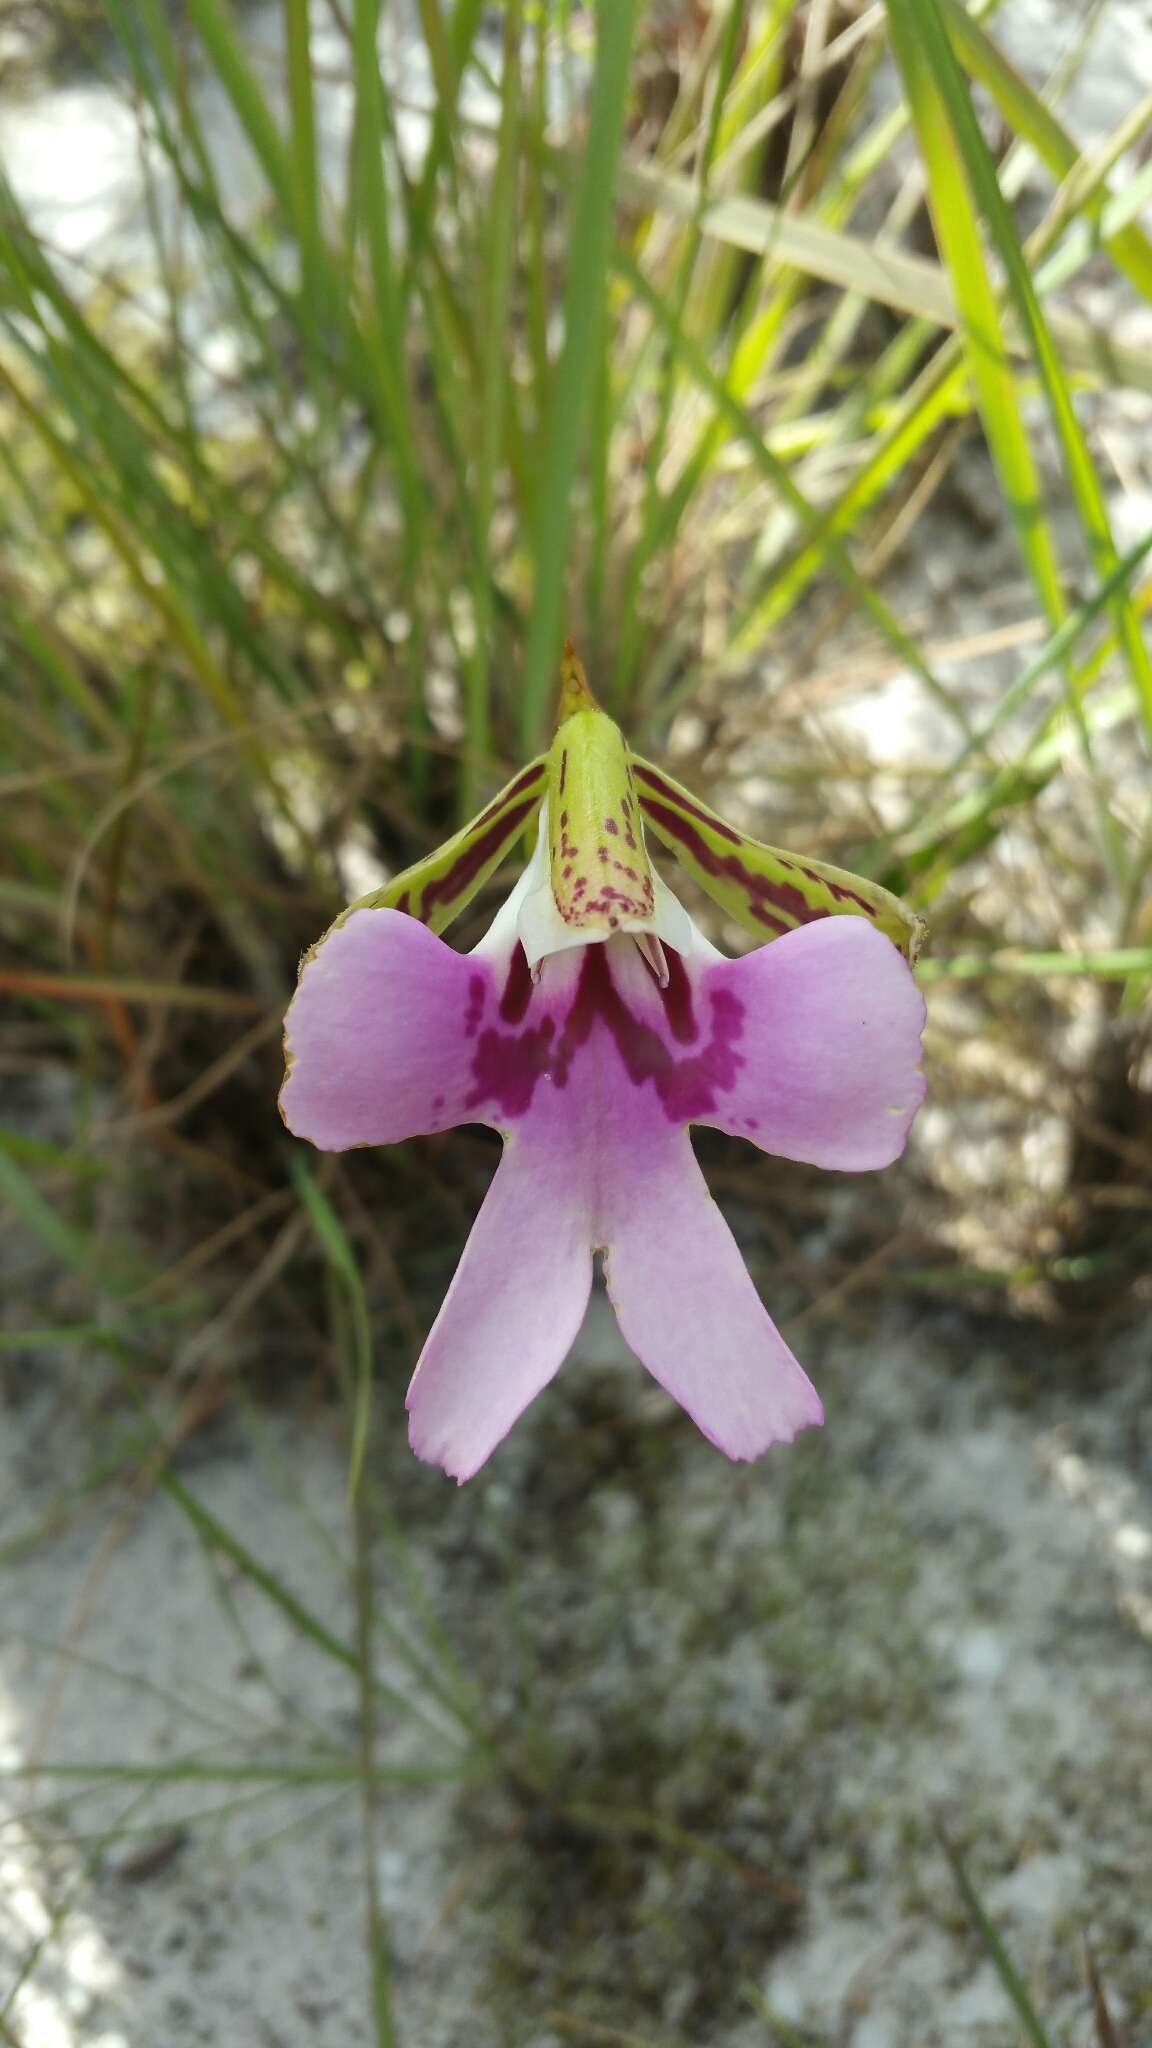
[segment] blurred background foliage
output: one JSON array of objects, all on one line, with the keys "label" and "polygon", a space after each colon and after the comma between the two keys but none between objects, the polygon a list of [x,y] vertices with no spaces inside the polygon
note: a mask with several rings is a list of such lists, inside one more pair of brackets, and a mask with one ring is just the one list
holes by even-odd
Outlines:
[{"label": "blurred background foliage", "polygon": [[[1146,1311],[1152,1224],[1152,1105],[1147,998],[1151,975],[1152,284],[1150,103],[1133,99],[1084,142],[1063,110],[1104,10],[1082,10],[1042,91],[1012,60],[1011,9],[951,0],[615,0],[595,10],[562,0],[373,1],[17,0],[0,11],[0,841],[0,1192],[59,1276],[3,1340],[107,1358],[153,1419],[134,1453],[198,1531],[322,1650],[359,1671],[370,1725],[370,1612],[350,1653],[166,1471],[167,1453],[250,1384],[363,1385],[374,1335],[391,1415],[495,1158],[491,1135],[472,1130],[387,1153],[302,1161],[276,1120],[280,1025],[300,954],[348,900],[431,848],[546,740],[564,632],[633,742],[755,833],[882,877],[929,917],[930,1097],[907,1162],[859,1203],[852,1185],[775,1167],[711,1136],[703,1148],[775,1304],[833,1322],[904,1289],[1083,1337],[1082,1365],[1106,1323]],[[491,1740],[442,1644],[429,1659],[464,1739]],[[458,938],[469,943],[500,899],[497,881]],[[684,890],[721,944],[744,942]],[[103,1398],[78,1369],[76,1402]]]}]

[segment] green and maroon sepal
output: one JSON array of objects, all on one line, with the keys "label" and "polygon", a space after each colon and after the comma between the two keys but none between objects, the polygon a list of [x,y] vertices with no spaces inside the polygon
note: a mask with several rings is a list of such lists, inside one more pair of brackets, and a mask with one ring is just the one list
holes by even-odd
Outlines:
[{"label": "green and maroon sepal", "polygon": [[827,916],[863,916],[894,943],[910,965],[915,965],[928,929],[924,920],[887,889],[855,873],[756,841],[733,827],[653,764],[633,755],[631,762],[632,777],[645,823],[719,907],[737,923],[764,941]]}]

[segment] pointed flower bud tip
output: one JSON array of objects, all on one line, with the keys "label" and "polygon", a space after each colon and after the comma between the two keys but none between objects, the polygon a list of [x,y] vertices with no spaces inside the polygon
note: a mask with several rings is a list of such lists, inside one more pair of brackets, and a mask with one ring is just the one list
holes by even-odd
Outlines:
[{"label": "pointed flower bud tip", "polygon": [[585,670],[576,652],[571,637],[566,637],[561,668],[561,685],[557,719],[559,725],[577,712],[599,709],[589,687]]}]

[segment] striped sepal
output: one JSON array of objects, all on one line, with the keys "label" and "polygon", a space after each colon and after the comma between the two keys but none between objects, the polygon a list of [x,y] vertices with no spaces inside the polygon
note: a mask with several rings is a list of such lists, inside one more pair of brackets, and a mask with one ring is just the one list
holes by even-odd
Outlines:
[{"label": "striped sepal", "polygon": [[629,751],[618,726],[594,702],[582,664],[568,640],[563,660],[559,725],[549,754],[549,841],[551,886],[558,913],[568,927],[586,933],[589,941],[609,936],[616,928],[634,929],[655,919],[654,883],[637,814],[636,794],[631,783]]},{"label": "striped sepal", "polygon": [[435,932],[442,932],[472,899],[508,853],[537,810],[546,790],[548,758],[541,756],[519,772],[479,815],[423,860],[400,872],[382,888],[361,897],[341,914],[339,925],[354,911],[365,908],[393,908],[417,918]]},{"label": "striped sepal", "polygon": [[927,930],[926,923],[894,895],[874,882],[832,866],[764,845],[738,832],[657,768],[633,756],[632,767],[635,789],[645,822],[715,902],[738,923],[762,939],[773,939],[800,925],[832,915],[854,914],[870,919],[914,966]]}]

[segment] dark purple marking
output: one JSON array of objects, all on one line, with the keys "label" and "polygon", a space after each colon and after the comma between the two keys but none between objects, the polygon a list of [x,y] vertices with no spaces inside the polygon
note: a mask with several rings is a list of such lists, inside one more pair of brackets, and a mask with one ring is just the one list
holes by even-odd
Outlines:
[{"label": "dark purple marking", "polygon": [[426,923],[430,912],[437,902],[451,899],[465,890],[488,861],[496,857],[511,840],[535,806],[535,796],[501,811],[501,816],[467,847],[442,875],[431,880],[423,889],[420,906],[420,916]]},{"label": "dark purple marking", "polygon": [[409,889],[405,889],[397,900],[394,908],[399,912],[406,914],[410,914],[411,893]]},{"label": "dark purple marking", "polygon": [[[637,761],[634,765],[634,773],[659,796],[678,806],[695,820],[731,843],[738,846],[743,843],[742,835],[706,809],[697,805],[685,794],[656,771]],[[651,813],[651,800],[640,797],[641,809]]]},{"label": "dark purple marking", "polygon": [[522,771],[478,817],[475,822],[477,829],[502,816],[507,805],[524,795],[538,793],[545,779],[545,771],[537,763]]},{"label": "dark purple marking", "polygon": [[779,866],[802,875],[817,886],[826,889],[836,900],[853,902],[864,914],[875,919],[879,914],[875,906],[853,889],[836,881],[801,861],[793,859],[777,851],[773,855]]},{"label": "dark purple marking", "polygon": [[797,864],[801,873],[816,884],[827,889],[836,900],[853,902],[864,914],[875,919],[879,914],[875,906],[862,896],[852,889],[831,879],[802,864]]},{"label": "dark purple marking", "polygon": [[474,975],[469,978],[468,995],[468,1004],[464,1020],[465,1036],[471,1038],[476,1035],[483,1011],[485,998],[485,981],[481,975]]},{"label": "dark purple marking", "polygon": [[510,1024],[519,1024],[527,1013],[534,986],[522,944],[517,942],[514,948],[504,989],[499,1006],[499,1013],[502,1020]]},{"label": "dark purple marking", "polygon": [[613,835],[618,835],[618,826],[616,822],[613,818],[609,817],[604,820],[604,829],[609,833]]},{"label": "dark purple marking", "polygon": [[750,914],[761,924],[782,934],[792,928],[789,917],[797,923],[813,922],[833,914],[826,908],[812,907],[799,889],[747,871],[737,855],[721,855],[709,846],[691,824],[668,806],[647,798],[642,806],[656,823],[687,850],[695,862],[710,876],[733,881],[746,897]]},{"label": "dark purple marking", "polygon": [[554,1019],[547,1017],[539,1025],[515,1034],[505,1034],[490,1028],[481,1034],[472,1067],[475,1086],[465,1102],[465,1110],[474,1109],[492,1100],[506,1116],[517,1118],[529,1109],[538,1079],[550,1071],[554,1058],[552,1047],[555,1029]]},{"label": "dark purple marking", "polygon": [[434,1113],[442,1110],[445,1102],[445,1098],[443,1094],[437,1094],[433,1100],[432,1106]]},{"label": "dark purple marking", "polygon": [[582,907],[582,915],[607,914],[614,904],[629,915],[638,916],[650,915],[652,907],[651,898],[643,900],[604,881],[601,887],[599,896]]},{"label": "dark purple marking", "polygon": [[[552,1016],[514,1033],[488,1029],[480,1035],[472,1065],[474,1087],[466,1102],[466,1110],[492,1101],[506,1117],[522,1116],[530,1107],[538,1080],[546,1076],[560,1089],[567,1085],[575,1057],[600,1023],[609,1033],[634,1086],[650,1081],[670,1122],[685,1123],[703,1118],[715,1109],[718,1095],[731,1088],[744,1061],[736,1046],[743,1034],[744,1006],[729,989],[721,987],[709,992],[710,1025],[707,1041],[701,1045],[691,984],[680,955],[666,947],[670,981],[661,996],[669,1030],[678,1044],[696,1044],[699,1050],[677,1057],[657,1030],[633,1014],[613,981],[606,945],[596,942],[585,947],[577,988],[558,1034]],[[529,979],[525,1015],[536,989]]]},{"label": "dark purple marking", "polygon": [[668,1024],[674,1038],[681,1044],[691,1044],[697,1036],[692,987],[681,955],[672,948],[665,948],[665,959],[669,977],[667,985],[660,992]]},{"label": "dark purple marking", "polygon": [[[575,1050],[586,1042],[597,1020],[603,1023],[612,1037],[631,1081],[638,1086],[651,1079],[669,1121],[688,1123],[715,1108],[717,1092],[732,1088],[743,1058],[733,1049],[743,1030],[744,1007],[729,990],[722,988],[711,992],[711,1037],[699,1052],[677,1059],[656,1030],[633,1015],[612,981],[606,947],[593,944],[586,949],[574,1001],[557,1044],[556,1085],[565,1086]],[[686,1012],[681,1002],[679,1013],[683,1029]],[[669,964],[678,956],[666,948]]]},{"label": "dark purple marking", "polygon": [[[568,759],[567,749],[562,750],[558,792],[562,797],[565,790]],[[566,815],[563,822],[567,822]]]},{"label": "dark purple marking", "polygon": [[568,813],[565,811],[560,814],[558,843],[553,841],[551,850],[553,859],[575,863],[578,857],[578,848],[568,837]]},{"label": "dark purple marking", "polygon": [[[752,912],[761,922],[776,922],[764,916],[762,907],[754,900],[757,895],[775,902],[779,908],[792,913],[800,923],[815,921],[833,913],[811,906],[800,890],[750,874],[733,858],[719,856],[689,827],[680,813],[687,813],[717,835],[738,846],[743,843],[741,836],[724,822],[673,790],[655,771],[647,771],[638,765],[637,772],[658,792],[669,799],[669,805],[647,797],[640,800],[644,811],[688,848],[705,871],[719,877],[727,876],[741,883],[749,895]],[[849,902],[875,921],[879,914],[875,905],[855,890],[799,861],[775,854],[779,866],[798,873],[825,890],[836,901]]]}]

